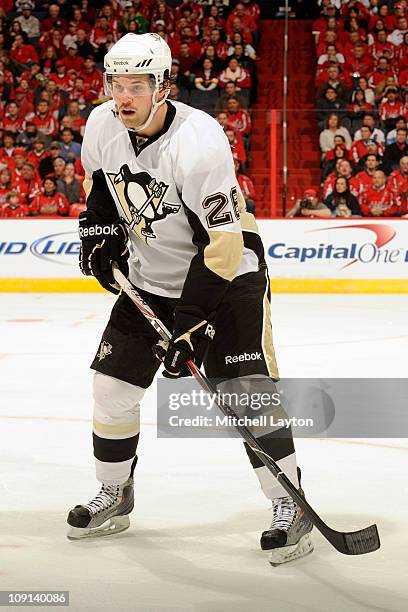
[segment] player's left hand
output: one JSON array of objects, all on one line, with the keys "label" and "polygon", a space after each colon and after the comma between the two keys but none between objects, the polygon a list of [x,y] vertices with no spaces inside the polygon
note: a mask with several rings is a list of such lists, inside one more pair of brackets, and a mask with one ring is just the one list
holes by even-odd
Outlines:
[{"label": "player's left hand", "polygon": [[182,314],[178,313],[176,317],[176,328],[169,342],[168,347],[163,359],[164,367],[163,377],[172,378],[177,378],[191,375],[187,363],[189,360],[193,360],[196,364],[201,361],[204,355],[209,341],[212,340],[215,334],[215,330],[213,326],[205,320],[200,320],[191,315]]}]

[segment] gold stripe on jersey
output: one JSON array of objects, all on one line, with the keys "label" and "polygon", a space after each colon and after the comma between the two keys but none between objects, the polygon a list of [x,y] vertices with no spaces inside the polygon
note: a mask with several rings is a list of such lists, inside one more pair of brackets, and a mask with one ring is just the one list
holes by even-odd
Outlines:
[{"label": "gold stripe on jersey", "polygon": [[264,297],[263,306],[264,315],[263,318],[263,324],[262,345],[265,356],[269,374],[274,380],[279,380],[279,374],[275,354],[273,343],[271,318],[270,301],[268,296],[269,280],[268,281]]},{"label": "gold stripe on jersey", "polygon": [[252,213],[247,212],[246,208],[246,204],[244,198],[240,189],[237,189],[238,208],[239,210],[241,227],[242,231],[250,231],[259,234],[259,230],[254,216]]},{"label": "gold stripe on jersey", "polygon": [[94,418],[93,421],[93,427],[96,434],[114,435],[130,437],[128,436],[130,435],[134,436],[140,432],[140,419],[136,419],[131,422],[123,424],[112,425],[110,424],[102,423]]},{"label": "gold stripe on jersey", "polygon": [[242,211],[240,214],[240,218],[241,226],[242,231],[250,231],[259,234],[259,232],[257,224],[254,215],[246,211]]},{"label": "gold stripe on jersey", "polygon": [[204,249],[204,263],[207,268],[222,278],[231,281],[234,279],[239,269],[244,246],[242,233],[218,231],[208,231],[210,242]]},{"label": "gold stripe on jersey", "polygon": [[93,184],[93,179],[87,174],[86,173],[83,183],[83,188],[85,192],[86,200],[89,196],[89,195],[91,192]]}]

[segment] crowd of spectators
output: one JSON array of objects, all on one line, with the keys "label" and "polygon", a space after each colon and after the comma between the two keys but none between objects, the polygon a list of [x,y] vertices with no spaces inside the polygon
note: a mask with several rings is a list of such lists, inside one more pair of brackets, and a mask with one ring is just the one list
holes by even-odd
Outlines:
[{"label": "crowd of spectators", "polygon": [[212,114],[223,128],[231,145],[238,180],[250,211],[255,213],[255,196],[253,183],[247,174],[251,127],[250,104],[256,101],[257,89],[256,66],[260,8],[254,0],[109,0],[105,2],[86,0],[71,3],[64,0],[1,0],[0,12],[0,216],[13,218],[43,215],[77,216],[84,207],[85,195],[83,188],[84,172],[80,160],[81,146],[86,120],[93,108],[106,100],[103,88],[103,56],[120,37],[129,32],[141,33],[156,32],[167,41],[172,51],[171,88],[169,99],[184,102]]},{"label": "crowd of spectators", "polygon": [[[318,215],[383,217],[384,216],[408,216],[408,144],[407,131],[408,107],[408,0],[391,1],[375,0],[321,0],[321,14],[313,23],[317,59],[315,80],[316,94],[316,113],[321,153],[322,182],[320,203],[324,207]],[[297,209],[299,215],[309,215],[305,197]]]}]

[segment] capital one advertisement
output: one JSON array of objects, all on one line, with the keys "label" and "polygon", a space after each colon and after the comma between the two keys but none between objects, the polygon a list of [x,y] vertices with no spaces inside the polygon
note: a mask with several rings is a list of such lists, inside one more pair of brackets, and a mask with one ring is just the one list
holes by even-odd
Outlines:
[{"label": "capital one advertisement", "polygon": [[408,272],[408,220],[387,220],[375,221],[363,219],[356,219],[344,221],[334,219],[316,221],[315,220],[281,220],[261,221],[259,225],[264,244],[267,261],[272,277],[283,278],[317,278],[340,279],[360,278],[379,279],[406,279]]},{"label": "capital one advertisement", "polygon": [[[345,279],[406,279],[408,275],[408,220],[368,220],[364,219],[340,220],[284,220],[272,219],[258,222],[265,249],[267,262],[272,278],[303,279],[312,278]],[[0,225],[0,278],[83,278],[78,267],[79,242],[76,219],[29,220],[1,220]]]}]

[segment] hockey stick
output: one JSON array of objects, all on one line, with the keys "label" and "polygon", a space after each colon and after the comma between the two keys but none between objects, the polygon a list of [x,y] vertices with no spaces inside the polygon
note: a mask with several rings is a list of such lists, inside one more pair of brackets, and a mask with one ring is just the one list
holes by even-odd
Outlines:
[{"label": "hockey stick", "polygon": [[[293,484],[272,458],[264,452],[252,433],[245,426],[235,425],[236,429],[245,441],[277,479],[282,486],[304,512],[314,525],[329,542],[341,553],[351,555],[358,555],[376,551],[380,546],[379,534],[375,524],[355,532],[340,532],[329,527],[319,516],[299,492]],[[162,340],[169,342],[171,334],[131,283],[120,271],[114,263],[113,268],[113,274],[116,281],[121,288],[150,323]],[[214,397],[218,398],[217,390],[197,367],[192,360],[188,360],[188,366],[192,374],[203,388]],[[215,402],[224,415],[235,419],[236,415],[230,407],[219,399]]]}]

